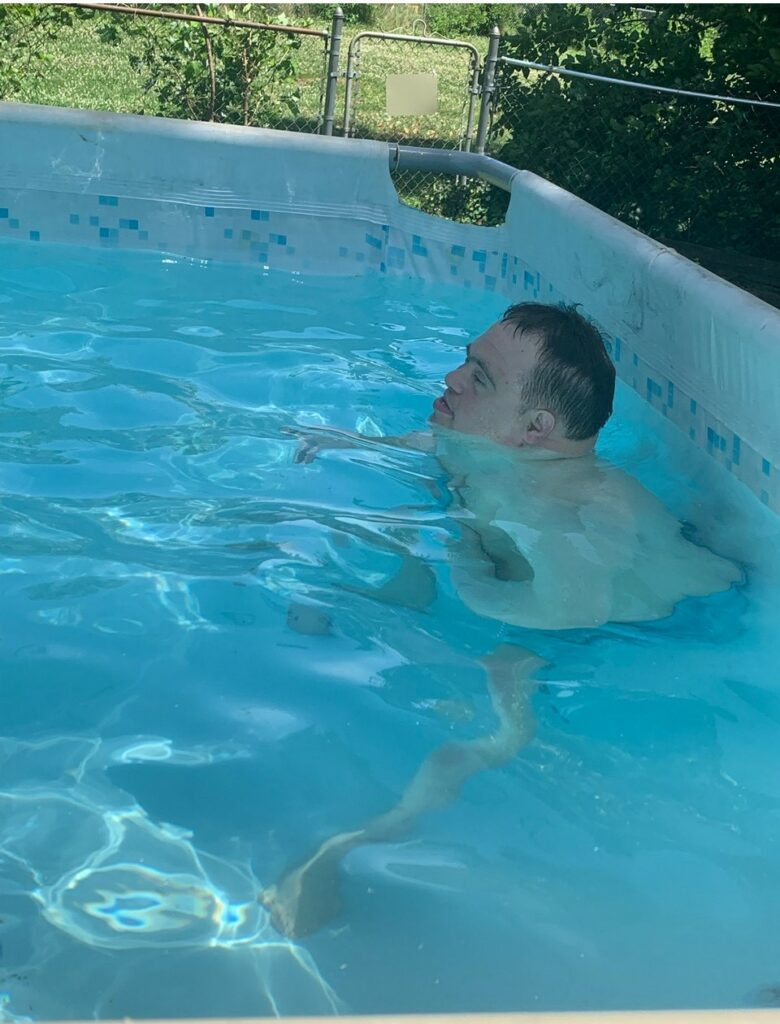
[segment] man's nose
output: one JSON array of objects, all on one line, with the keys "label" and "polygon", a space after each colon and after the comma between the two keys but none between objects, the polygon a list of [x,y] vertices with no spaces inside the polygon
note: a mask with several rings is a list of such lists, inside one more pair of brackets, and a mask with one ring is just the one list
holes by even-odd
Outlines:
[{"label": "man's nose", "polygon": [[462,382],[462,375],[461,371],[464,369],[466,364],[465,363],[450,372],[444,378],[446,386],[452,390],[458,392],[462,389],[461,380]]}]

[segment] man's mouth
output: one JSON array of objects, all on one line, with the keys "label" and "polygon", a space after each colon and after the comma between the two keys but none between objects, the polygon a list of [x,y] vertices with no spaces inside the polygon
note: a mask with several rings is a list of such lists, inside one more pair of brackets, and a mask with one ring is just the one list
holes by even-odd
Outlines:
[{"label": "man's mouth", "polygon": [[443,395],[434,400],[433,406],[436,411],[448,417],[452,417],[453,413]]}]

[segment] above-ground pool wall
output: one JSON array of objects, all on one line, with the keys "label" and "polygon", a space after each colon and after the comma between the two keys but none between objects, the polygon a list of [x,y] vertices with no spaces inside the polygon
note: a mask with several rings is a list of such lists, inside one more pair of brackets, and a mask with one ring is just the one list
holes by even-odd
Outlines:
[{"label": "above-ground pool wall", "polygon": [[508,247],[521,254],[534,295],[581,304],[581,310],[597,322],[607,336],[618,375],[690,438],[742,481],[772,510],[780,512],[780,312],[530,172],[520,172],[513,181],[513,193],[506,225]]},{"label": "above-ground pool wall", "polygon": [[198,258],[248,262],[288,271],[359,276],[368,273],[409,276],[498,292],[510,301],[573,301],[605,331],[620,376],[773,509],[780,513],[780,431],[776,428],[780,396],[780,313],[528,171],[516,174],[506,224],[495,229],[460,225],[400,205],[390,177],[386,144],[144,117],[0,103],[0,237],[159,251]]}]

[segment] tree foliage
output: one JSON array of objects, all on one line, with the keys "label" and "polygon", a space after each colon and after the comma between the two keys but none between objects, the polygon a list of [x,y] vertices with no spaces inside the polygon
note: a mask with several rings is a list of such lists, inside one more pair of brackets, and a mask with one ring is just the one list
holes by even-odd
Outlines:
[{"label": "tree foliage", "polygon": [[[143,74],[147,90],[156,94],[159,115],[238,124],[271,126],[276,120],[299,115],[300,92],[295,83],[297,73],[296,54],[301,45],[301,36],[235,27],[226,28],[186,21],[141,18],[133,19],[111,17],[104,22],[101,35],[104,41],[124,46],[131,37],[134,42],[130,65]],[[287,24],[285,16],[276,9],[257,4],[190,5],[189,11],[229,20],[249,20],[262,23]]]},{"label": "tree foliage", "polygon": [[459,4],[431,3],[424,6],[424,16],[430,32],[451,38],[458,38],[464,36],[487,35],[495,25],[506,31],[511,30],[517,22],[519,6],[507,4],[489,4],[467,3]]},{"label": "tree foliage", "polygon": [[[777,185],[780,150],[780,111],[675,97],[617,86],[505,68],[501,74],[492,154],[513,165],[533,170],[655,237],[739,250],[754,255],[776,258],[780,247],[780,190]],[[515,33],[503,41],[502,54],[546,64],[695,91],[780,101],[780,22],[772,5],[661,5],[640,9],[619,5],[524,5]]]},{"label": "tree foliage", "polygon": [[23,85],[46,74],[49,59],[46,47],[63,28],[71,24],[74,16],[74,9],[66,7],[30,4],[0,4],[0,99],[13,98]]}]

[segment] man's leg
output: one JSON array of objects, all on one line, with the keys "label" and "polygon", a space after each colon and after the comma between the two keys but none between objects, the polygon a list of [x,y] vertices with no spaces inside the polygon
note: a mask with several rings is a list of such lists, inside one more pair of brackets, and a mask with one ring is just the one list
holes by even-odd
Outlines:
[{"label": "man's leg", "polygon": [[534,723],[531,701],[535,687],[531,675],[546,662],[524,648],[502,644],[480,660],[488,675],[488,688],[499,725],[492,733],[471,740],[446,743],[432,752],[415,774],[395,807],[368,822],[363,828],[331,837],[303,864],[287,872],[277,885],[263,891],[258,898],[268,909],[276,927],[287,936],[298,937],[318,930],[339,914],[341,909],[338,868],[345,855],[359,845],[395,839],[411,829],[421,814],[444,807],[457,798],[465,781],[476,773],[498,767],[511,760],[534,735]]}]

